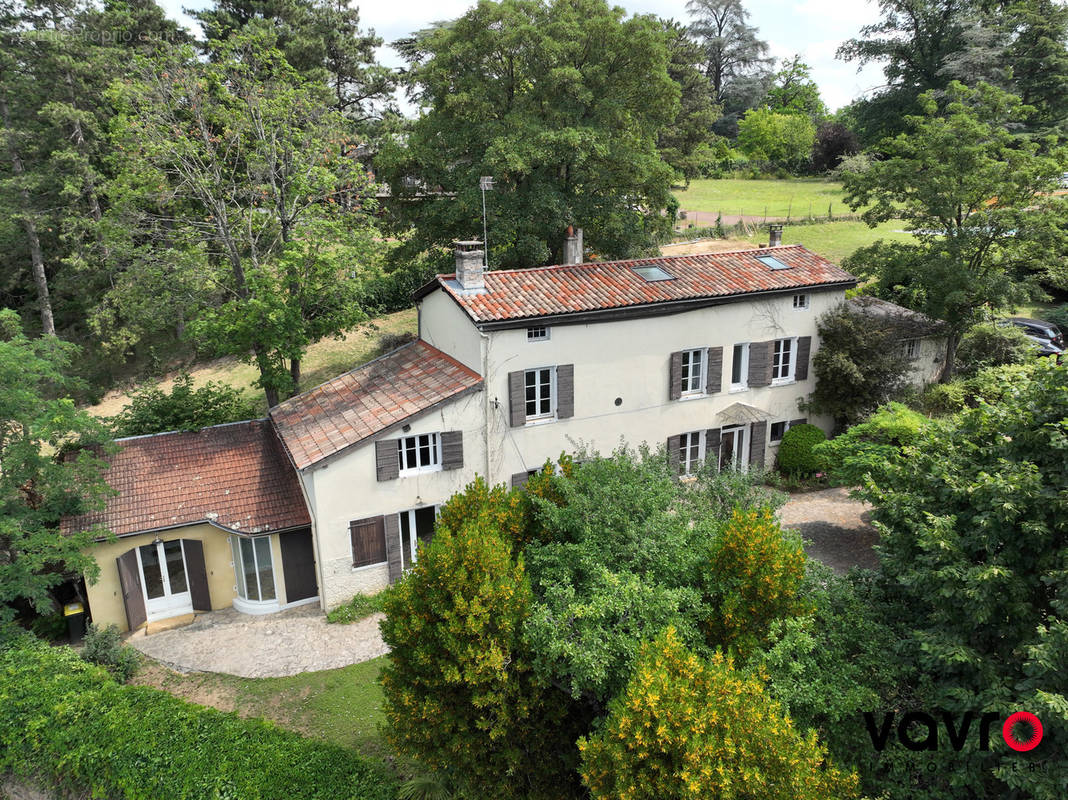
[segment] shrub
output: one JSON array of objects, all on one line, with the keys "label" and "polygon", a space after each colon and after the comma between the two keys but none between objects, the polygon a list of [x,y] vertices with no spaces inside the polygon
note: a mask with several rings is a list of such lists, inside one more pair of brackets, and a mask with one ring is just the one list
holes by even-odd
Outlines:
[{"label": "shrub", "polygon": [[902,458],[904,448],[916,442],[924,430],[932,424],[929,419],[899,403],[892,403],[880,409],[867,421],[853,427],[831,440],[814,446],[814,454],[825,466],[835,484],[854,487],[864,485],[872,478],[883,474],[888,465]]},{"label": "shrub", "polygon": [[797,595],[805,575],[805,556],[799,537],[794,533],[784,533],[770,508],[735,512],[729,522],[713,541],[709,553],[708,568],[704,573],[709,584],[710,604],[714,612],[707,621],[710,644],[745,653],[762,640],[772,621],[802,613],[807,610]]},{"label": "shrub", "polygon": [[0,772],[49,781],[58,789],[74,795],[136,800],[198,800],[202,798],[240,798],[244,800],[387,800],[395,795],[391,778],[354,752],[278,729],[274,724],[187,703],[157,689],[118,685],[104,669],[87,663],[67,647],[52,647],[24,636],[0,652]]},{"label": "shrub", "polygon": [[804,737],[797,733],[777,702],[768,696],[760,679],[736,670],[732,661],[717,652],[707,664],[686,649],[669,626],[656,640],[644,646],[626,690],[610,702],[608,716],[596,733],[578,740],[582,758],[581,774],[593,798],[627,798],[631,800],[687,800],[760,798],[764,800],[842,800],[857,796],[857,778],[825,763],[826,752],[817,742],[814,732]]},{"label": "shrub", "polygon": [[990,367],[1024,363],[1033,357],[1035,352],[1035,343],[1019,328],[1009,325],[1004,326],[986,323],[973,326],[961,339],[957,352],[958,372],[963,375],[971,375],[982,369]]},{"label": "shrub", "polygon": [[996,404],[1003,401],[1012,391],[1015,386],[1028,374],[1033,361],[1027,363],[985,368],[981,369],[972,376],[955,380],[947,384],[939,384],[929,387],[920,398],[919,407],[926,413],[937,416],[951,414],[975,407],[983,402]]},{"label": "shrub", "polygon": [[1063,334],[1068,334],[1068,303],[1066,303],[1042,313],[1042,318],[1057,325]]},{"label": "shrub", "polygon": [[822,430],[814,425],[808,423],[791,426],[785,433],[779,447],[777,458],[779,469],[786,473],[794,475],[809,475],[820,470],[821,462],[813,450],[815,446],[826,440],[826,436]]},{"label": "shrub", "polygon": [[347,624],[358,621],[383,610],[384,592],[380,592],[373,595],[357,594],[350,601],[331,610],[327,615],[327,623]]},{"label": "shrub", "polygon": [[116,437],[133,436],[176,430],[189,431],[213,425],[239,421],[255,417],[260,412],[256,404],[234,388],[211,381],[194,391],[191,375],[184,373],[176,379],[169,394],[156,385],[143,386],[131,394],[129,403],[110,422]]},{"label": "shrub", "polygon": [[140,659],[135,649],[123,643],[121,634],[114,624],[101,628],[91,623],[87,630],[81,655],[86,661],[106,668],[120,683],[127,683],[138,670]]}]

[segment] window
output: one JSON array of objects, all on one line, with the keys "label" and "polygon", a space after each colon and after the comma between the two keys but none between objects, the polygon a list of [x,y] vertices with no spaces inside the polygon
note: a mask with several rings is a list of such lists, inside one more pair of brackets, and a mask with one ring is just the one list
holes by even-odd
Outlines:
[{"label": "window", "polygon": [[799,294],[793,295],[793,308],[796,310],[807,310],[809,307],[809,294]]},{"label": "window", "polygon": [[902,341],[901,346],[901,352],[903,357],[912,360],[916,359],[919,354],[920,344],[918,339],[913,338]]},{"label": "window", "polygon": [[416,562],[418,546],[428,546],[433,536],[438,506],[425,506],[400,512],[399,517],[400,541],[401,546],[402,568],[408,569]]},{"label": "window", "polygon": [[527,328],[527,342],[542,341],[546,341],[550,339],[549,326],[536,326]]},{"label": "window", "polygon": [[705,431],[696,431],[682,434],[680,438],[680,445],[678,465],[680,475],[687,475],[696,472],[702,463],[705,455]]},{"label": "window", "polygon": [[555,416],[556,372],[555,367],[547,367],[525,371],[525,414],[527,422],[552,418]]},{"label": "window", "polygon": [[399,475],[440,470],[442,465],[440,434],[434,433],[400,438],[398,442]]},{"label": "window", "polygon": [[705,383],[704,379],[707,353],[706,349],[682,350],[681,383],[681,393],[683,396],[705,393]]},{"label": "window", "polygon": [[774,340],[772,357],[772,383],[784,383],[794,381],[794,348],[795,338]]},{"label": "window", "polygon": [[673,276],[660,267],[654,266],[647,266],[634,268],[634,272],[648,282],[654,282],[674,279]]},{"label": "window", "polygon": [[731,379],[731,384],[730,388],[734,390],[747,388],[748,382],[749,356],[750,343],[734,344],[733,353]]},{"label": "window", "polygon": [[276,601],[270,536],[264,536],[249,538],[234,536],[231,538],[237,582],[237,595],[244,600],[254,602]]},{"label": "window", "polygon": [[770,423],[770,441],[773,443],[781,441],[785,432],[789,427],[789,422],[784,421]]},{"label": "window", "polygon": [[773,256],[757,256],[757,260],[758,260],[773,270],[780,270],[789,269],[790,267],[783,263]]}]

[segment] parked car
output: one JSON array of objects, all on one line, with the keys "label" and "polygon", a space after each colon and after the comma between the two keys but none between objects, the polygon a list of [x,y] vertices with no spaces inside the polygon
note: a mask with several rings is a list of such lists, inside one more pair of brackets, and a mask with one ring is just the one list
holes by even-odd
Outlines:
[{"label": "parked car", "polygon": [[1028,336],[1041,342],[1045,342],[1060,350],[1064,350],[1065,344],[1063,335],[1057,325],[1048,321],[1026,318],[1006,318],[1004,322],[1018,327]]}]

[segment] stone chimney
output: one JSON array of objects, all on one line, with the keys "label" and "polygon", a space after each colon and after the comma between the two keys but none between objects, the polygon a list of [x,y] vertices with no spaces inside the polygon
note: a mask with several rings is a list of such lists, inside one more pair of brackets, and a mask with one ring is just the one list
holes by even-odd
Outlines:
[{"label": "stone chimney", "polygon": [[582,229],[575,229],[573,226],[569,225],[566,231],[566,236],[564,246],[564,253],[563,264],[568,265],[580,264],[584,262],[583,233]]},{"label": "stone chimney", "polygon": [[454,242],[455,251],[456,279],[463,290],[475,290],[484,288],[484,250],[480,241],[476,240]]},{"label": "stone chimney", "polygon": [[769,225],[769,247],[777,247],[782,245],[782,239],[783,225],[780,223],[774,223]]}]

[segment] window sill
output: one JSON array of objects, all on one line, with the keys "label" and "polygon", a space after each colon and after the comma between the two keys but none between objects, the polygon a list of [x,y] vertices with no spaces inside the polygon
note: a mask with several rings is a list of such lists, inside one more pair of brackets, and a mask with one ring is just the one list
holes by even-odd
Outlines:
[{"label": "window sill", "polygon": [[732,385],[727,392],[730,394],[741,393],[749,390],[749,385]]},{"label": "window sill", "polygon": [[792,377],[786,379],[773,379],[770,385],[773,386],[781,386],[790,385],[796,383],[796,380]]},{"label": "window sill", "polygon": [[442,465],[438,464],[433,466],[415,468],[406,470],[402,470],[398,472],[398,478],[410,477],[425,474],[434,473],[442,471]]},{"label": "window sill", "polygon": [[699,399],[704,398],[710,396],[704,392],[698,392],[700,393],[695,393],[683,394],[679,396],[679,401],[685,401]]},{"label": "window sill", "polygon": [[554,415],[550,417],[535,418],[533,419],[527,419],[523,427],[532,427],[557,422],[558,418]]},{"label": "window sill", "polygon": [[388,565],[388,561],[383,561],[375,563],[361,566],[353,566],[351,569],[351,573],[355,573],[365,571],[376,568],[381,568]]}]

